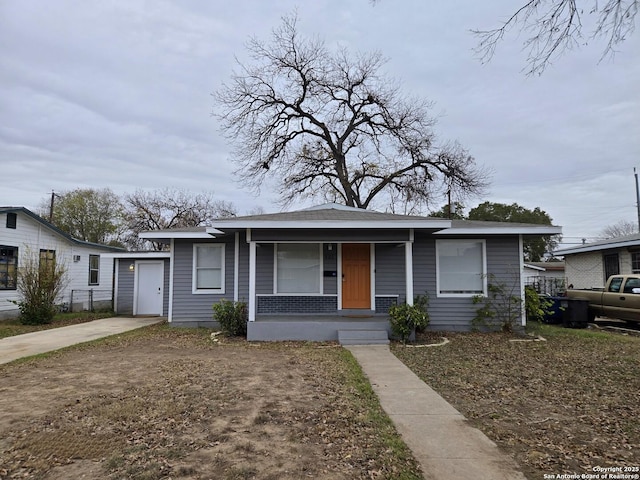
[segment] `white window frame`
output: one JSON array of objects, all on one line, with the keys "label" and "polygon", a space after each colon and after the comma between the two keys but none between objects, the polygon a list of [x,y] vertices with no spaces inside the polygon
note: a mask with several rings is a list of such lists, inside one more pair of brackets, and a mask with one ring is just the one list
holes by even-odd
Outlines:
[{"label": "white window frame", "polygon": [[[88,254],[89,261],[88,276],[88,286],[99,286],[100,282],[100,255],[96,254]],[[92,268],[91,262],[93,258],[97,258],[97,268]],[[91,276],[92,272],[96,272],[96,282],[91,282]]]},{"label": "white window frame", "polygon": [[[192,264],[192,294],[225,294],[225,243],[193,243]],[[221,288],[198,288],[197,283],[197,254],[199,246],[200,247],[220,249],[221,261]]]},{"label": "white window frame", "polygon": [[[440,239],[436,240],[436,297],[465,298],[475,297],[476,295],[487,296],[487,266],[486,243],[485,239],[470,238],[468,239]],[[440,245],[456,243],[470,243],[468,242],[481,243],[482,259],[482,270],[481,274],[482,280],[482,292],[457,293],[449,292],[441,293],[440,284],[440,254],[439,256]]]},{"label": "white window frame", "polygon": [[[275,295],[292,296],[304,296],[323,295],[323,244],[315,242],[282,242],[274,244],[274,270],[273,274],[274,278],[273,282]],[[291,244],[303,244],[316,245],[318,250],[319,262],[319,291],[313,292],[280,292],[278,285],[278,249],[280,245],[289,245]]]}]

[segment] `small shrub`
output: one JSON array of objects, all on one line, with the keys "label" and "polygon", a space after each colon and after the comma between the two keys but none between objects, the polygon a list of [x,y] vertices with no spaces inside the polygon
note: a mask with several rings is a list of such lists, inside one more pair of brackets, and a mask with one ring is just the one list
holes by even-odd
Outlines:
[{"label": "small shrub", "polygon": [[509,332],[513,331],[514,326],[521,317],[522,313],[522,300],[519,296],[514,294],[515,287],[510,289],[505,283],[489,283],[487,287],[489,293],[486,297],[482,295],[475,295],[472,299],[473,304],[480,305],[476,310],[476,315],[472,321],[473,330],[478,330],[480,326],[491,330],[500,329],[505,332]]},{"label": "small shrub", "polygon": [[423,331],[428,325],[429,321],[429,316],[427,312],[428,300],[428,294],[415,296],[414,304],[410,305],[406,303],[391,306],[389,310],[390,321],[392,332],[395,336],[400,337],[404,345],[414,331]]},{"label": "small shrub", "polygon": [[247,332],[248,311],[246,302],[235,302],[223,299],[218,303],[213,305],[214,317],[220,324],[221,330],[225,333],[232,336],[246,336]]},{"label": "small shrub", "polygon": [[547,297],[540,296],[534,288],[527,286],[525,289],[525,308],[527,320],[540,321],[544,321],[544,318],[553,314],[553,301]]},{"label": "small shrub", "polygon": [[22,299],[16,303],[21,311],[20,322],[26,325],[39,325],[51,323],[58,310],[56,303],[62,293],[67,282],[65,266],[53,259],[43,263],[39,255],[32,252],[28,252],[22,259],[21,266],[18,271],[18,278],[17,289]]}]

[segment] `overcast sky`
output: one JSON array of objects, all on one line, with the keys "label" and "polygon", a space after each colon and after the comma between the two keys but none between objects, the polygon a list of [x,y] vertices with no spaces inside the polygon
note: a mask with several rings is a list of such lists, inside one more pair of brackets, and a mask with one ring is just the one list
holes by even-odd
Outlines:
[{"label": "overcast sky", "polygon": [[280,210],[269,188],[256,198],[234,181],[230,150],[211,114],[216,108],[212,93],[228,80],[235,66],[233,57],[246,58],[244,44],[251,35],[266,40],[281,18],[297,9],[301,33],[323,37],[329,46],[342,45],[355,52],[379,50],[389,60],[384,71],[402,83],[403,92],[432,100],[440,139],[458,140],[483,165],[494,171],[488,194],[468,204],[469,209],[484,201],[519,204],[532,209],[540,206],[563,228],[566,243],[597,236],[603,227],[621,220],[637,221],[634,166],[640,167],[640,31],[621,45],[615,59],[599,62],[602,44],[596,42],[563,56],[541,76],[527,77],[522,35],[513,30],[499,47],[493,61],[483,66],[471,51],[477,41],[468,30],[498,26],[523,1],[501,0],[441,2],[418,0],[372,2],[365,0],[288,1],[122,0],[0,0],[0,204],[36,208],[52,191],[109,187],[118,194],[169,187],[184,188],[196,192],[213,192],[215,197],[233,202],[242,214],[261,206],[267,212]]}]

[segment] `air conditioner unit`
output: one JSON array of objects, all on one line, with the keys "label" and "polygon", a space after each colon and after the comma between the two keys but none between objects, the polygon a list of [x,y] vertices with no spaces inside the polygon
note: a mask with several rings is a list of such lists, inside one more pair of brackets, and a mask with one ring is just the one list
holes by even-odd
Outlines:
[{"label": "air conditioner unit", "polygon": [[73,255],[73,261],[77,263],[78,262],[81,260],[81,256],[79,255]]}]

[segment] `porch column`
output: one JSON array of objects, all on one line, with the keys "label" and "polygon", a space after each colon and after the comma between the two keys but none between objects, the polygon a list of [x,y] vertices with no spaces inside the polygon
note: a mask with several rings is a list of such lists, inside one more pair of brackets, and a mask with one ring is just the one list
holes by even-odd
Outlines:
[{"label": "porch column", "polygon": [[249,245],[249,305],[248,320],[254,322],[256,315],[256,246],[256,242],[250,240]]},{"label": "porch column", "polygon": [[406,284],[406,303],[409,305],[413,305],[414,298],[413,287],[413,267],[412,246],[412,242],[410,241],[405,243],[405,262]]}]

